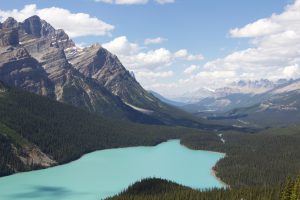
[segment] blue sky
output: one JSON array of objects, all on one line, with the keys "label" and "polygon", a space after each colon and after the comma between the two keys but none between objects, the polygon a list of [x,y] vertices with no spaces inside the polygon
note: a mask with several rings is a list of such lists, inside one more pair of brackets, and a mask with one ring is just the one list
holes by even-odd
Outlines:
[{"label": "blue sky", "polygon": [[[80,12],[87,13],[117,27],[112,33],[112,37],[127,36],[130,41],[141,43],[147,38],[163,37],[168,38],[168,42],[160,46],[167,47],[174,50],[186,48],[195,53],[200,52],[207,58],[215,58],[237,49],[245,47],[248,43],[246,40],[239,40],[230,38],[228,32],[231,28],[240,27],[248,23],[267,16],[275,12],[281,12],[283,9],[291,0],[248,0],[244,1],[238,0],[178,0],[171,4],[160,5],[152,1],[145,5],[123,5],[107,4],[90,0],[13,0],[1,2],[1,10],[14,9],[21,9],[26,5],[31,4],[35,4],[40,8],[45,8],[54,6],[67,9],[75,13]],[[79,43],[93,43],[97,42],[101,43],[110,41],[111,37],[88,37],[76,38],[75,41]],[[220,49],[226,48],[225,52]]]},{"label": "blue sky", "polygon": [[[152,0],[145,4],[138,4],[124,5],[99,2],[92,0],[12,0],[1,2],[0,10],[0,17],[3,17],[13,9],[17,9],[17,13],[29,4],[36,4],[36,9],[44,9],[54,7],[65,9],[72,13],[87,13],[90,18],[94,17],[114,27],[104,34],[93,36],[87,33],[73,38],[76,43],[82,45],[87,45],[97,42],[102,44],[114,53],[118,55],[128,69],[134,71],[142,85],[149,89],[153,89],[167,96],[174,96],[182,94],[186,91],[196,90],[201,85],[212,88],[222,86],[222,76],[218,74],[223,72],[226,83],[240,78],[253,79],[254,69],[250,72],[239,69],[233,72],[236,76],[231,76],[226,63],[222,62],[215,67],[218,73],[210,67],[209,74],[207,69],[210,64],[223,59],[228,56],[237,52],[242,52],[249,48],[257,49],[266,35],[244,35],[240,33],[233,34],[230,30],[237,28],[241,31],[249,24],[261,19],[271,19],[273,13],[279,15],[288,11],[285,6],[296,4],[293,0],[222,0],[176,0],[172,3],[160,4]],[[206,82],[207,76],[201,81],[190,81],[201,72],[216,79],[212,82]],[[128,55],[114,46],[121,42],[125,46],[135,47]],[[144,42],[146,38],[164,38],[162,43],[147,45]],[[171,57],[167,60],[160,62],[160,60],[153,64],[148,59],[154,60],[159,53]],[[183,49],[187,50],[187,55],[175,56],[176,52]],[[264,31],[255,25],[250,32],[260,31]],[[249,67],[247,63],[240,62],[240,66]],[[56,16],[57,20],[64,20],[64,16]],[[291,63],[285,63],[281,68],[288,67]],[[111,42],[123,36],[123,40]],[[256,76],[260,79],[267,74]],[[250,75],[240,77],[241,73]],[[183,86],[189,78],[190,83]],[[281,78],[276,76],[269,79]],[[257,63],[258,67],[264,63]],[[199,84],[195,87],[192,83]],[[64,26],[62,22],[57,24]],[[205,58],[199,58],[200,54]],[[200,78],[206,76],[202,74]],[[191,69],[185,72],[187,68]],[[170,92],[173,87],[174,91]]]}]

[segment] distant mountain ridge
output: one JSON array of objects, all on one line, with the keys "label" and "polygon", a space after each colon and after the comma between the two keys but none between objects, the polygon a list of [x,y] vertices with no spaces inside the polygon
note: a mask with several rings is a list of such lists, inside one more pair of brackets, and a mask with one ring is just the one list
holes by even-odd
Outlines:
[{"label": "distant mountain ridge", "polygon": [[233,82],[233,83],[226,87],[220,88],[215,90],[214,93],[207,97],[199,100],[198,102],[192,103],[188,105],[183,106],[182,109],[191,112],[201,112],[214,111],[221,112],[230,110],[235,108],[251,106],[260,102],[267,98],[272,92],[274,90],[283,86],[291,84],[295,81],[291,80],[281,79],[275,82],[265,79],[260,80],[252,81],[246,81],[242,80],[237,82]]},{"label": "distant mountain ridge", "polygon": [[34,93],[48,97],[108,117],[122,119],[128,119],[136,122],[173,125],[202,126],[201,121],[192,116],[161,101],[145,90],[141,86],[127,69],[122,64],[117,57],[109,52],[100,45],[93,45],[89,47],[81,49],[76,47],[74,43],[62,29],[56,30],[50,24],[36,16],[33,16],[21,22],[17,22],[14,18],[9,18],[0,25],[0,80],[10,86],[18,87]]},{"label": "distant mountain ridge", "polygon": [[[244,127],[278,127],[294,125],[298,125],[300,120],[300,79],[292,80],[276,87],[264,93],[254,95],[242,94],[231,95],[224,97],[231,100],[236,102],[232,106],[228,105],[226,110],[224,105],[223,110],[220,109],[209,112],[205,111],[193,112],[196,116],[204,118],[211,120],[215,120],[230,125],[241,128]],[[211,102],[215,103],[217,101],[211,101]],[[192,112],[192,106],[191,109]]]}]

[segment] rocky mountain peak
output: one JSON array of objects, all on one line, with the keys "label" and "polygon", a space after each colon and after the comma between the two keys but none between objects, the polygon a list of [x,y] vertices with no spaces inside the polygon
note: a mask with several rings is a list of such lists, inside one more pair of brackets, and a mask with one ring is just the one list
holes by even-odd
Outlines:
[{"label": "rocky mountain peak", "polygon": [[73,54],[67,54],[67,58],[80,72],[89,77],[93,77],[97,79],[98,75],[100,75],[100,71],[102,70],[106,70],[107,72],[111,74],[116,70],[121,70],[126,71],[117,57],[108,51],[99,44],[96,44],[84,49],[82,50],[84,51]]},{"label": "rocky mountain peak", "polygon": [[269,88],[274,87],[275,83],[267,79],[261,79],[259,80],[241,80],[237,82],[233,82],[231,85],[231,86],[236,87],[240,87],[257,88],[262,88],[260,87]]},{"label": "rocky mountain peak", "polygon": [[10,17],[6,19],[2,25],[2,28],[14,28],[18,27],[18,23],[14,18]]},{"label": "rocky mountain peak", "polygon": [[[30,51],[32,50],[39,51],[46,45],[47,47],[66,48],[75,46],[74,42],[70,39],[68,35],[61,29],[56,30],[54,27],[44,20],[40,19],[40,17],[38,16],[33,16],[26,19],[18,26],[20,34],[20,41],[29,44],[28,46],[28,50]],[[39,44],[36,46],[32,47],[29,41],[33,40],[34,39],[33,43]]]},{"label": "rocky mountain peak", "polygon": [[92,78],[96,80],[115,95],[118,96],[125,102],[137,105],[143,105],[145,100],[150,104],[156,100],[144,90],[126,68],[122,64],[119,60],[116,55],[112,54],[100,45],[93,45],[93,46],[86,48],[81,52],[71,54],[67,54],[67,58],[72,65],[83,74],[87,77]]},{"label": "rocky mountain peak", "polygon": [[40,17],[39,17],[35,15],[36,16],[29,17],[28,19],[24,20],[24,22],[22,24],[22,28],[24,29],[25,33],[32,35],[36,37],[41,37],[42,24],[41,21]]}]

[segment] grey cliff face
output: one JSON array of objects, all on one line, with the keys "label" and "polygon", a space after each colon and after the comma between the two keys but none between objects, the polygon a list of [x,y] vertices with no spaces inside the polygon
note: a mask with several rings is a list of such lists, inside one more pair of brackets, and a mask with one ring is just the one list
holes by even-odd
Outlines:
[{"label": "grey cliff face", "polygon": [[0,29],[0,47],[11,46],[15,46],[19,44],[19,41],[18,30],[14,28],[10,29]]},{"label": "grey cliff face", "polygon": [[34,93],[45,96],[53,96],[53,85],[47,76],[46,72],[36,60],[29,55],[25,48],[21,47],[16,47],[9,46],[5,47],[0,47],[0,80],[11,86],[19,87],[27,90]]},{"label": "grey cliff face", "polygon": [[120,97],[124,102],[135,105],[150,109],[151,109],[157,105],[152,104],[158,100],[142,88],[140,85],[126,68],[122,64],[117,57],[109,52],[105,49],[99,45],[93,45],[93,46],[86,48],[81,52],[73,54],[67,54],[67,58],[71,64],[72,63],[74,67],[87,77],[92,78],[96,80],[115,95]]},{"label": "grey cliff face", "polygon": [[42,34],[42,24],[40,18],[38,16],[34,16],[32,17],[31,17],[27,19],[23,22],[21,26],[22,26],[22,28],[26,34],[32,35],[36,37],[40,37]]}]

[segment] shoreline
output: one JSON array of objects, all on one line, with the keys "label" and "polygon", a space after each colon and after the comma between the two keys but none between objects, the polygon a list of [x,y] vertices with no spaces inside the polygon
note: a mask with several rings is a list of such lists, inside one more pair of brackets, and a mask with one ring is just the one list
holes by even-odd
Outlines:
[{"label": "shoreline", "polygon": [[211,167],[211,171],[210,174],[215,177],[218,181],[220,183],[226,188],[229,188],[230,190],[230,185],[226,184],[224,181],[223,182],[221,178],[217,176],[217,171],[214,169],[215,165],[212,169]]},{"label": "shoreline", "polygon": [[13,173],[8,175],[2,176],[0,176],[0,178],[17,175],[25,173],[29,173],[35,171],[46,170],[58,167],[75,162],[80,159],[91,153],[93,153],[99,151],[113,150],[129,148],[141,147],[145,147],[145,148],[149,147],[149,148],[158,146],[164,143],[165,143],[178,140],[180,145],[190,150],[200,151],[204,151],[214,153],[222,154],[225,156],[224,157],[217,161],[215,165],[211,168],[211,170],[210,174],[216,178],[223,186],[227,188],[227,187],[230,188],[230,186],[221,180],[222,179],[216,176],[217,172],[214,168],[218,162],[226,156],[226,153],[216,151],[208,150],[194,149],[189,147],[181,142],[182,141],[181,138],[174,138],[172,139],[164,140],[158,143],[151,145],[146,145],[128,146],[124,145],[124,146],[108,148],[106,149],[101,149],[89,151],[86,152],[76,158],[69,161],[64,162],[60,163],[57,163],[53,165],[45,167],[23,171]]},{"label": "shoreline", "polygon": [[129,148],[141,147],[148,148],[146,147],[152,148],[150,147],[155,147],[164,143],[174,140],[181,140],[179,139],[171,139],[167,140],[164,140],[158,143],[151,145],[145,145],[129,146],[131,145],[125,146],[127,145],[122,146],[118,146],[110,148],[99,149],[88,151],[77,157],[68,161],[63,162],[59,162],[55,161],[58,163],[49,166],[39,167],[35,169],[31,169],[23,171],[18,171],[8,175],[2,176],[0,176],[0,178],[2,178],[15,175],[37,171],[50,169],[73,163],[86,156],[89,154],[99,151],[114,150]]}]

